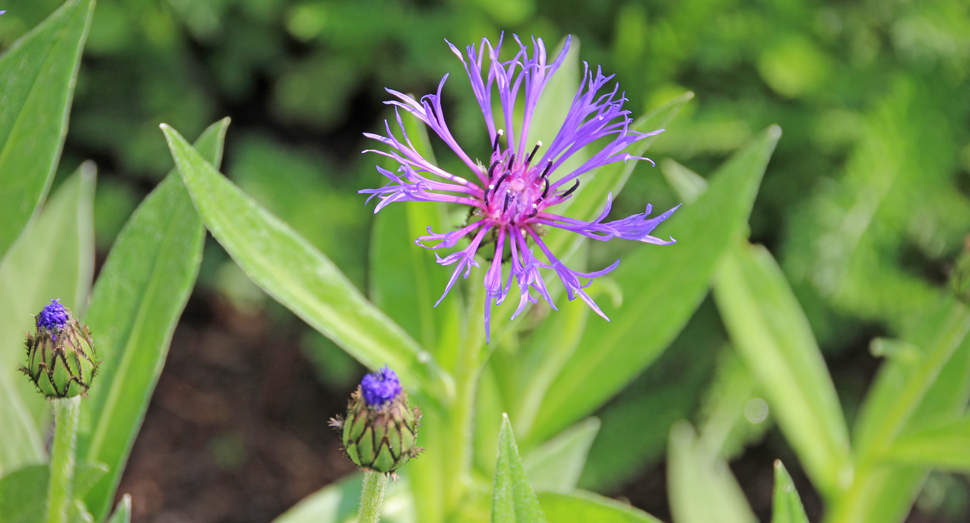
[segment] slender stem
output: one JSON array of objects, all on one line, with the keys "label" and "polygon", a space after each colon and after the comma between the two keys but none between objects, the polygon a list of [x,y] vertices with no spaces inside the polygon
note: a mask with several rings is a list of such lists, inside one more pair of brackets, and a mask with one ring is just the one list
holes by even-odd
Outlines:
[{"label": "slender stem", "polygon": [[57,399],[53,400],[54,414],[54,439],[50,467],[50,479],[48,491],[48,523],[66,523],[70,503],[72,496],[71,490],[75,467],[75,451],[78,422],[79,407],[81,398],[77,396],[72,398]]},{"label": "slender stem", "polygon": [[460,505],[467,489],[469,482],[472,457],[472,445],[475,403],[478,380],[482,366],[482,353],[485,339],[484,324],[478,318],[485,305],[486,295],[482,286],[471,286],[469,293],[469,323],[464,341],[460,350],[455,370],[456,390],[456,398],[448,413],[446,430],[447,451],[444,467],[445,502],[447,513],[453,513]]},{"label": "slender stem", "polygon": [[363,487],[357,523],[378,523],[380,518],[380,511],[384,496],[385,490],[388,480],[388,475],[383,473],[371,471],[366,471],[364,474]]}]

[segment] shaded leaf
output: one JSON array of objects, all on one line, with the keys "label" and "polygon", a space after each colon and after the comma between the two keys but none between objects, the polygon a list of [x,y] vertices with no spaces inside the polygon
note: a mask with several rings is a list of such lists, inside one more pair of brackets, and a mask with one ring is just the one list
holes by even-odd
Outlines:
[{"label": "shaded leaf", "polygon": [[[374,303],[427,350],[433,352],[440,364],[447,368],[453,367],[457,352],[458,325],[461,313],[460,289],[451,290],[455,295],[445,299],[435,308],[435,303],[446,287],[449,273],[437,264],[431,251],[415,244],[415,238],[427,234],[428,227],[437,232],[445,230],[448,222],[446,206],[432,202],[399,202],[385,208],[375,215],[371,240],[369,294]],[[425,126],[417,124],[416,118],[405,111],[401,116],[410,139],[422,156],[434,162],[434,157]]]},{"label": "shaded leaf", "polygon": [[95,166],[91,163],[86,163],[63,183],[49,200],[36,221],[14,244],[0,263],[0,424],[3,428],[3,436],[0,440],[0,473],[26,465],[46,461],[46,455],[40,435],[48,424],[50,404],[17,369],[24,361],[24,333],[34,330],[33,314],[37,314],[51,299],[57,298],[77,316],[83,316],[93,274],[94,255],[92,210],[95,186]]}]

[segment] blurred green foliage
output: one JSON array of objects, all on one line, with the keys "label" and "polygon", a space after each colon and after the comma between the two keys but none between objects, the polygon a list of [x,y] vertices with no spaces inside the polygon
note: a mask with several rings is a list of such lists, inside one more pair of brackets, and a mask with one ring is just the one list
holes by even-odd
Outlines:
[{"label": "blurred green foliage", "polygon": [[[444,92],[451,125],[460,143],[484,145],[484,130],[458,61],[446,50],[444,38],[460,46],[504,31],[544,37],[550,47],[568,32],[581,38],[581,58],[615,75],[635,116],[689,89],[698,95],[650,149],[653,159],[674,158],[663,168],[709,172],[756,131],[777,122],[785,131],[767,171],[751,221],[751,240],[765,244],[779,260],[824,352],[831,356],[862,350],[873,330],[893,335],[907,328],[943,287],[970,231],[970,5],[963,0],[863,0],[856,2],[792,0],[521,0],[99,0],[81,71],[62,170],[70,173],[84,158],[95,158],[100,168],[94,228],[103,252],[138,201],[172,166],[157,124],[163,121],[192,137],[221,115],[234,117],[223,170],[248,193],[324,251],[359,288],[364,290],[370,210],[355,191],[378,184],[374,156],[356,154],[367,145],[360,132],[377,129],[390,112],[380,104],[385,86],[419,95],[431,91],[444,73],[452,73]],[[702,307],[669,353],[602,411],[603,426],[582,481],[589,488],[616,486],[661,453],[672,421],[689,413],[703,426],[717,407],[698,383],[710,383],[715,360],[722,361],[725,335],[710,307]],[[613,210],[619,216],[641,211],[646,201],[664,209],[680,200],[657,170],[640,164]],[[55,9],[61,0],[11,0],[0,23],[0,47],[6,47]],[[234,302],[260,305],[259,292],[221,254],[220,267],[202,271],[202,283],[223,290]],[[647,431],[648,437],[622,461],[610,455],[610,439]],[[317,361],[331,361],[325,354],[339,354],[325,339],[307,339],[307,349]],[[593,245],[592,265],[599,265],[626,245]],[[858,388],[859,376],[836,372],[838,390]],[[631,411],[652,413],[661,423],[630,419]],[[440,154],[443,166],[458,165],[448,154]],[[945,479],[928,485],[941,492]]]}]

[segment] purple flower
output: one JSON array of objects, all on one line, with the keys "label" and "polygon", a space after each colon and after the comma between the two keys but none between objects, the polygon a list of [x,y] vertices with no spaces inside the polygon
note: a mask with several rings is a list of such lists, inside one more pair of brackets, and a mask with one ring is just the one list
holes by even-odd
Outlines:
[{"label": "purple flower", "polygon": [[[385,120],[386,135],[364,134],[390,147],[390,151],[366,150],[392,158],[400,165],[396,173],[377,167],[390,182],[381,188],[358,191],[381,198],[374,213],[395,201],[432,201],[465,205],[471,208],[469,224],[452,232],[434,233],[429,226],[428,235],[419,237],[415,243],[429,249],[451,248],[466,236],[471,241],[466,247],[442,258],[436,254],[439,265],[456,265],[439,304],[463,272],[467,279],[479,250],[492,257],[483,279],[487,297],[484,317],[488,341],[491,306],[503,302],[515,280],[519,293],[519,305],[512,318],[521,313],[529,302],[536,304],[540,295],[555,309],[539,268],[552,269],[563,284],[570,300],[578,296],[603,318],[609,320],[585,291],[593,278],[611,272],[620,260],[603,270],[589,273],[574,272],[560,261],[542,240],[543,229],[553,227],[568,230],[603,242],[615,237],[660,245],[675,243],[649,234],[678,207],[650,219],[651,205],[643,213],[604,223],[611,209],[611,195],[599,217],[588,222],[555,214],[554,206],[571,198],[579,185],[579,176],[611,163],[640,158],[625,152],[630,145],[664,130],[645,133],[630,130],[629,110],[623,110],[624,94],[618,94],[618,86],[602,90],[613,76],[604,76],[598,67],[594,74],[586,64],[583,81],[567,113],[562,127],[550,144],[526,143],[537,103],[547,83],[563,63],[570,45],[569,37],[556,60],[549,65],[542,39],[533,39],[531,57],[528,48],[515,36],[519,49],[511,60],[500,61],[501,38],[496,48],[483,38],[479,50],[473,45],[466,47],[467,59],[453,44],[447,43],[465,66],[489,134],[492,151],[487,165],[471,159],[452,136],[443,114],[441,94],[447,75],[442,79],[435,94],[426,95],[419,101],[397,91],[386,89],[395,99],[384,103],[396,106],[397,123],[402,138],[398,138]],[[444,171],[419,154],[406,133],[399,111],[404,109],[430,127],[467,166],[468,171],[460,175]],[[561,165],[583,148],[603,138],[606,145],[573,170],[559,173]],[[493,116],[493,95],[497,91],[497,107],[504,120],[504,128],[499,128]],[[509,270],[503,271],[503,252],[510,252]],[[523,111],[518,122],[516,101],[521,93]],[[486,52],[489,59],[484,79],[482,73]],[[543,258],[537,258],[533,247],[537,246]]]},{"label": "purple flower", "polygon": [[373,373],[365,375],[360,384],[363,397],[368,406],[379,408],[385,404],[395,399],[402,390],[399,380],[395,372],[386,366]]},{"label": "purple flower", "polygon": [[67,309],[59,303],[59,299],[52,299],[50,303],[42,309],[36,318],[36,326],[39,328],[44,328],[48,330],[58,330],[63,329],[69,319],[69,313]]}]

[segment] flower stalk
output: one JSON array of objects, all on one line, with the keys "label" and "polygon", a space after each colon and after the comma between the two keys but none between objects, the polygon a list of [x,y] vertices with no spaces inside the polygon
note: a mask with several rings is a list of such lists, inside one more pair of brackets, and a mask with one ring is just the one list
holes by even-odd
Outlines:
[{"label": "flower stalk", "polygon": [[47,505],[48,511],[47,523],[66,523],[68,519],[68,512],[72,495],[72,485],[75,468],[75,452],[77,435],[79,411],[81,396],[52,400],[54,413],[54,438],[50,466],[50,476]]},{"label": "flower stalk", "polygon": [[377,523],[380,518],[380,512],[389,475],[384,473],[377,472],[367,469],[364,473],[363,486],[359,511],[358,516],[358,523]]}]

